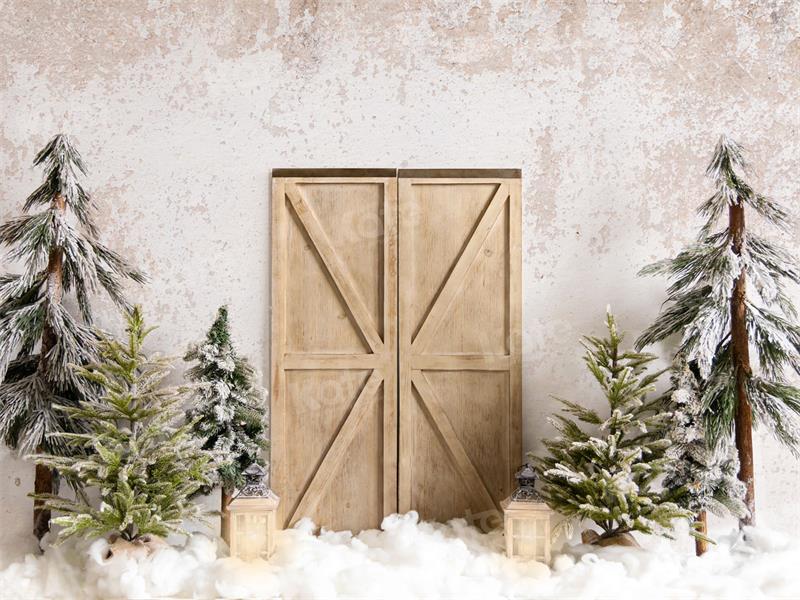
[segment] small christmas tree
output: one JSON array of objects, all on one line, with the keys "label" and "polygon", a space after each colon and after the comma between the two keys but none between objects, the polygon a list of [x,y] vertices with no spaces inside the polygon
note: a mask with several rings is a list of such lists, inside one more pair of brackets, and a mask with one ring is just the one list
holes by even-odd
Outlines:
[{"label": "small christmas tree", "polygon": [[191,347],[184,357],[185,361],[198,361],[187,372],[187,377],[198,384],[193,400],[193,407],[186,416],[193,421],[195,434],[205,441],[203,447],[215,453],[218,465],[217,480],[221,489],[221,509],[223,520],[223,537],[227,538],[227,507],[234,489],[242,485],[244,469],[254,463],[264,464],[259,454],[268,446],[265,436],[266,411],[262,390],[254,382],[255,373],[247,360],[236,353],[231,340],[227,306],[222,306],[203,343]]},{"label": "small christmas tree", "polygon": [[[723,517],[728,512],[739,518],[748,513],[742,499],[746,490],[737,477],[739,465],[734,446],[726,439],[714,447],[709,444],[705,432],[705,408],[702,398],[702,382],[696,369],[679,356],[672,368],[672,386],[666,398],[664,409],[672,414],[665,433],[671,442],[666,455],[673,459],[664,480],[664,487],[671,492],[677,503],[697,515],[701,533],[706,533],[706,510]],[[697,539],[699,555],[705,551],[705,539]]]},{"label": "small christmas tree", "polygon": [[81,401],[78,406],[57,407],[69,416],[85,423],[86,433],[56,433],[64,443],[86,450],[86,456],[39,455],[32,457],[39,463],[57,470],[65,476],[99,492],[100,506],[96,508],[81,496],[75,501],[51,495],[38,496],[49,509],[65,514],[52,520],[63,527],[59,534],[61,539],[76,535],[87,537],[116,533],[129,542],[145,535],[165,536],[171,532],[182,532],[183,521],[202,517],[201,509],[189,499],[199,488],[210,483],[215,466],[210,453],[201,449],[198,441],[192,434],[192,423],[179,424],[187,390],[162,386],[164,379],[171,369],[169,361],[160,357],[147,357],[142,350],[145,339],[152,328],[146,328],[140,310],[137,306],[128,316],[127,343],[102,336],[99,347],[100,362],[75,369],[80,377],[99,386],[104,391],[99,399]]},{"label": "small christmas tree", "polygon": [[[605,420],[595,411],[573,402],[560,400],[566,412],[578,420],[555,414],[552,422],[560,434],[557,438],[544,441],[550,456],[534,459],[542,474],[544,498],[551,508],[573,520],[590,519],[602,529],[601,540],[618,537],[633,531],[670,537],[673,518],[692,518],[692,512],[679,506],[654,489],[654,481],[669,467],[671,460],[665,453],[671,442],[664,437],[665,422],[670,415],[659,410],[661,399],[647,400],[647,395],[654,390],[654,384],[662,372],[646,373],[647,365],[655,359],[654,355],[620,350],[622,336],[618,333],[614,317],[609,313],[607,317],[608,337],[584,337],[585,363],[605,394],[611,413]],[[584,430],[582,423],[600,431],[595,435]]]},{"label": "small christmas tree", "polygon": [[[722,135],[706,172],[716,186],[714,194],[699,207],[699,214],[707,220],[700,231],[698,241],[673,258],[645,267],[641,274],[664,274],[671,280],[665,309],[635,343],[638,349],[676,334],[682,335],[678,350],[688,361],[696,363],[703,381],[703,403],[706,407],[706,432],[712,443],[728,439],[733,429],[740,463],[739,479],[745,484],[748,515],[739,520],[743,524],[754,524],[755,518],[752,430],[754,416],[796,453],[800,444],[800,390],[789,382],[790,373],[800,374],[800,326],[797,322],[797,312],[785,290],[785,282],[800,283],[800,269],[795,259],[778,245],[745,229],[745,211],[751,211],[767,224],[789,231],[790,220],[785,210],[775,202],[755,192],[744,179],[747,169],[740,145]],[[727,213],[727,222],[716,232],[717,224]]]},{"label": "small christmas tree", "polygon": [[[7,259],[22,264],[22,273],[0,275],[0,438],[22,456],[35,451],[62,454],[70,452],[62,437],[50,434],[80,430],[81,425],[53,408],[55,404],[76,406],[79,400],[93,397],[95,390],[89,382],[77,376],[69,365],[94,361],[96,339],[90,327],[92,323],[91,296],[102,288],[117,305],[129,308],[121,292],[124,279],[142,282],[144,277],[117,254],[98,241],[98,230],[93,220],[94,205],[80,180],[86,169],[81,157],[65,135],[57,135],[35,156],[34,165],[45,168],[44,182],[24,201],[23,210],[27,213],[0,226],[0,243],[12,247]],[[41,494],[56,491],[56,475],[43,465],[37,465],[34,492]],[[40,540],[49,528],[50,513],[34,503],[34,533]],[[74,317],[61,300],[73,296],[79,315]],[[40,212],[29,212],[41,206]]]}]

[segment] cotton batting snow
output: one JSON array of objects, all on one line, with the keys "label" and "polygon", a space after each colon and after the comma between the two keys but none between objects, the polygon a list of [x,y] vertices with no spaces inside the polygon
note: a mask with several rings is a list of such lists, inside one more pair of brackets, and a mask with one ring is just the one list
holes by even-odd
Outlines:
[{"label": "cotton batting snow", "polygon": [[70,543],[49,548],[43,556],[30,555],[0,571],[0,598],[135,598],[158,597],[208,598],[476,598],[605,598],[652,600],[656,598],[797,598],[800,594],[800,545],[781,534],[752,528],[732,534],[700,559],[664,540],[648,539],[648,549],[572,546],[554,558],[552,568],[536,562],[519,562],[504,558],[501,532],[482,534],[459,519],[446,524],[419,523],[416,513],[386,517],[381,530],[370,530],[353,537],[349,532],[324,532],[316,538],[313,524],[306,520],[279,535],[276,551],[271,560],[248,563],[219,555],[215,542],[200,534],[193,535],[182,549],[164,548],[147,557],[116,556],[104,561],[106,541]]}]

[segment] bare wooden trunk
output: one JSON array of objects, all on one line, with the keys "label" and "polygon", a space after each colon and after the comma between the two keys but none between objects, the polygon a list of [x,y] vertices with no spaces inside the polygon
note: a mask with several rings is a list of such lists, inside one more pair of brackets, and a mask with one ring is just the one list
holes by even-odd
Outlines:
[{"label": "bare wooden trunk", "polygon": [[230,531],[231,525],[230,520],[229,505],[232,499],[232,495],[226,491],[222,486],[221,491],[220,516],[221,514],[221,538],[230,546]]},{"label": "bare wooden trunk", "polygon": [[[704,510],[698,513],[695,521],[697,529],[701,534],[706,535],[708,531],[707,516],[707,512]],[[708,549],[708,542],[702,539],[696,538],[695,541],[696,556],[702,556]]]},{"label": "bare wooden trunk", "polygon": [[[33,523],[33,531],[38,541],[41,540],[50,529],[50,525],[51,511],[43,508],[41,500],[34,500]],[[34,494],[51,494],[54,490],[53,472],[47,466],[36,464],[35,469]]]},{"label": "bare wooden trunk", "polygon": [[[60,304],[63,296],[63,250],[57,246],[50,250],[47,269],[47,304]],[[42,341],[40,350],[39,369],[41,373],[46,373],[50,352],[57,343],[57,335],[47,320],[43,329]],[[54,207],[63,214],[65,210],[65,203],[63,197],[59,195],[54,202]]]},{"label": "bare wooden trunk", "polygon": [[[736,380],[735,441],[740,462],[739,479],[745,484],[746,490],[744,499],[749,515],[740,519],[740,526],[755,524],[755,501],[753,468],[752,413],[747,392],[747,382],[751,374],[748,336],[746,326],[746,275],[743,267],[734,284],[731,299],[731,333],[732,355]],[[744,242],[745,228],[744,206],[740,203],[729,207],[729,222],[732,241],[732,251],[737,255],[741,254]]]},{"label": "bare wooden trunk", "polygon": [[[47,293],[48,303],[59,304],[63,296],[63,252],[61,248],[55,247],[50,251],[47,269]],[[55,332],[47,321],[43,329],[38,369],[40,374],[47,374],[49,354],[57,343],[57,337]],[[34,503],[33,520],[34,524],[34,534],[39,541],[49,531],[51,512],[41,508],[42,502],[37,499]],[[35,494],[53,493],[53,483],[54,475],[50,468],[43,465],[36,465],[35,472],[34,490]],[[65,210],[65,202],[63,196],[59,195],[54,199],[54,207],[63,214]]]}]

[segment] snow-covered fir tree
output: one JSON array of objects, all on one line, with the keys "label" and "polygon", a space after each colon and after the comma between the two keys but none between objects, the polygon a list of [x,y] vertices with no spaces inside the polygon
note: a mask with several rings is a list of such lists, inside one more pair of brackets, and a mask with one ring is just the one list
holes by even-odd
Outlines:
[{"label": "snow-covered fir tree", "polygon": [[796,452],[800,443],[800,390],[788,380],[791,373],[800,374],[800,327],[797,322],[797,312],[785,289],[785,282],[800,283],[800,269],[796,260],[777,244],[745,228],[746,214],[756,215],[762,223],[788,231],[790,226],[789,215],[779,204],[753,190],[745,180],[747,169],[740,145],[722,135],[706,172],[717,188],[711,197],[699,206],[699,213],[705,220],[696,242],[673,258],[645,267],[642,274],[665,274],[671,281],[664,310],[635,343],[639,349],[677,334],[681,335],[678,351],[687,361],[696,363],[703,381],[703,403],[706,407],[706,432],[712,444],[727,439],[733,430],[740,463],[739,477],[746,486],[745,503],[749,513],[741,522],[753,524],[755,515],[752,436],[753,416]]},{"label": "snow-covered fir tree", "polygon": [[667,394],[664,408],[671,414],[665,435],[672,441],[666,455],[673,459],[664,480],[664,487],[672,491],[678,503],[696,514],[706,510],[722,517],[729,512],[738,518],[746,515],[746,508],[743,502],[745,487],[737,478],[739,464],[735,449],[730,440],[722,440],[715,446],[709,445],[705,432],[705,408],[702,398],[702,380],[682,356],[678,356],[673,366],[671,376],[672,386]]},{"label": "snow-covered fir tree", "polygon": [[191,347],[185,355],[185,361],[197,361],[187,372],[187,377],[198,385],[187,417],[194,422],[194,433],[205,441],[203,447],[214,452],[218,462],[217,481],[221,489],[221,508],[224,514],[233,491],[243,483],[243,471],[254,462],[264,464],[260,454],[267,446],[265,433],[266,425],[266,409],[263,390],[255,382],[255,372],[246,359],[238,354],[232,343],[227,306],[221,306],[204,342]]},{"label": "snow-covered fir tree", "polygon": [[100,499],[99,508],[80,495],[76,501],[51,495],[42,496],[48,508],[63,514],[52,521],[64,528],[59,532],[60,540],[77,534],[87,538],[116,533],[126,540],[134,540],[144,535],[165,536],[172,532],[183,532],[182,524],[185,520],[202,518],[202,509],[189,499],[197,490],[210,483],[215,467],[212,453],[201,449],[201,443],[192,433],[192,424],[183,422],[183,405],[187,400],[187,388],[164,387],[163,380],[172,369],[170,361],[157,355],[148,357],[142,350],[146,337],[153,328],[146,328],[139,306],[128,315],[127,338],[124,343],[102,334],[99,346],[99,362],[75,369],[77,376],[98,386],[102,391],[100,398],[80,401],[78,406],[58,407],[65,414],[84,423],[86,432],[55,434],[61,442],[85,451],[82,456],[39,455],[32,457],[39,463],[57,470],[64,476],[98,492]]},{"label": "snow-covered fir tree", "polygon": [[[65,135],[57,135],[35,156],[34,165],[45,169],[44,182],[23,202],[24,215],[13,219],[0,226],[0,243],[11,248],[7,258],[11,264],[19,264],[21,272],[0,275],[0,438],[22,456],[38,450],[59,455],[70,452],[62,437],[50,435],[59,432],[80,430],[81,426],[66,413],[54,409],[55,404],[76,406],[79,400],[93,397],[94,387],[70,368],[69,364],[83,364],[94,359],[96,338],[91,328],[93,314],[91,304],[92,295],[102,289],[117,305],[128,308],[121,288],[125,279],[143,282],[142,274],[129,266],[122,257],[102,244],[93,217],[95,206],[80,180],[87,173],[83,160]],[[36,493],[51,493],[55,488],[54,473],[43,466],[37,466],[34,488]],[[49,513],[34,504],[34,532],[40,540],[49,527]],[[77,307],[77,315],[73,314],[64,303],[69,298]]]},{"label": "snow-covered fir tree", "polygon": [[656,489],[655,480],[669,468],[672,461],[665,453],[671,442],[665,437],[665,423],[670,414],[660,410],[662,399],[647,399],[662,372],[646,372],[655,356],[621,349],[622,336],[618,331],[613,314],[607,313],[607,338],[584,337],[584,361],[601,388],[609,405],[609,416],[605,417],[581,403],[559,399],[568,415],[554,415],[551,421],[560,435],[543,443],[550,454],[542,458],[532,457],[542,475],[543,486],[542,495],[551,508],[572,520],[590,519],[602,529],[601,540],[634,531],[670,537],[673,518],[692,518],[692,512],[667,499],[667,494]]}]

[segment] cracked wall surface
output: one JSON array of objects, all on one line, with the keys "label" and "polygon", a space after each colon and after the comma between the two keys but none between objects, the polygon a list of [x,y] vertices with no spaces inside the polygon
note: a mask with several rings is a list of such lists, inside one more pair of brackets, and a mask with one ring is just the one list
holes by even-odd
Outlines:
[{"label": "cracked wall surface", "polygon": [[[541,438],[553,432],[545,419],[556,408],[551,393],[599,406],[603,401],[582,368],[579,335],[601,332],[605,306],[610,304],[632,337],[653,319],[664,297],[664,281],[636,278],[640,266],[673,253],[693,238],[699,222],[692,211],[710,192],[702,174],[719,132],[726,131],[746,146],[755,168],[755,186],[797,210],[800,112],[800,4],[792,1],[612,1],[435,0],[127,1],[0,0],[0,174],[0,220],[15,215],[41,175],[30,167],[35,152],[58,130],[72,135],[90,166],[89,186],[103,209],[99,219],[105,241],[149,272],[151,284],[131,293],[160,327],[151,340],[153,348],[176,354],[202,334],[218,305],[228,302],[240,347],[268,374],[269,171],[278,166],[400,167],[522,167],[524,180],[524,447],[539,450]],[[761,433],[757,445],[757,492],[762,524],[800,532],[795,496],[800,480],[799,462]],[[0,455],[0,530],[5,532],[0,560],[21,548],[12,541],[27,533],[32,467],[3,451]],[[118,321],[106,302],[99,322],[113,329]],[[783,240],[800,252],[796,229]]]}]

